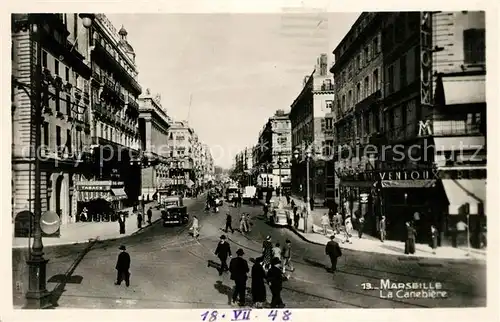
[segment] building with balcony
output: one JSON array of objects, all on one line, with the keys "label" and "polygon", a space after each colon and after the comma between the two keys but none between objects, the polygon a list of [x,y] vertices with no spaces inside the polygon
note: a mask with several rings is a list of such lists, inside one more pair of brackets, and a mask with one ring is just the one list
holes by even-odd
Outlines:
[{"label": "building with balcony", "polygon": [[146,92],[139,97],[139,131],[141,139],[141,151],[143,151],[144,159],[141,177],[141,195],[140,199],[146,201],[152,201],[158,189],[166,187],[168,175],[168,165],[169,151],[167,143],[170,124],[171,120],[166,111],[162,106],[160,94],[153,96],[148,88]]},{"label": "building with balcony", "polygon": [[202,177],[203,175],[202,184],[202,188],[205,189],[210,185],[208,184],[214,180],[215,180],[215,166],[213,156],[212,156],[210,147],[206,144],[202,144]]},{"label": "building with balcony", "polygon": [[[259,134],[256,159],[252,166],[257,169],[260,185],[261,187],[284,188],[289,189],[291,184],[291,169],[290,171],[292,157],[291,124],[289,115],[282,110],[277,110],[274,115],[270,117]],[[254,153],[250,148],[247,154],[251,157]]]},{"label": "building with balcony", "polygon": [[[315,203],[324,204],[333,199],[334,195],[333,181],[326,180],[334,178],[325,170],[333,168],[326,165],[333,145],[332,140],[325,140],[326,121],[328,113],[332,112],[334,101],[334,92],[333,75],[328,72],[328,60],[326,54],[322,54],[318,59],[315,67],[311,75],[304,78],[302,90],[292,103],[289,118],[291,122],[291,141],[293,151],[297,150],[300,156],[298,160],[294,160],[292,168],[292,192],[304,198],[307,189],[306,174],[306,165],[310,164],[310,179],[309,183],[311,198]],[[306,150],[310,150],[316,155],[309,163],[305,161]],[[332,138],[331,127],[329,127],[327,137]]]},{"label": "building with balcony", "polygon": [[[90,45],[91,51],[91,71],[90,98],[92,107],[91,118],[91,127],[93,162],[87,166],[87,171],[82,178],[92,186],[98,186],[100,181],[124,182],[121,186],[112,187],[115,192],[115,198],[124,199],[123,205],[135,205],[141,193],[141,163],[136,161],[140,159],[140,140],[138,128],[139,112],[138,96],[143,92],[137,81],[137,67],[135,63],[135,54],[132,47],[127,40],[127,31],[122,27],[119,33],[104,14],[97,14],[91,29]],[[79,194],[83,197],[78,200],[79,209],[90,206],[97,199],[89,198],[83,198],[84,194]],[[80,189],[87,189],[81,185]]]},{"label": "building with balcony", "polygon": [[85,39],[89,39],[89,31],[84,28],[80,17],[76,14],[12,14],[12,22],[12,118],[12,214],[16,222],[15,235],[24,236],[27,231],[17,230],[18,213],[25,211],[34,211],[34,152],[31,148],[34,135],[34,124],[32,97],[34,92],[31,88],[36,76],[36,49],[33,25],[37,24],[42,50],[40,54],[43,73],[47,79],[51,78],[53,82],[42,82],[42,110],[41,149],[35,153],[41,158],[41,212],[50,211],[56,212],[60,216],[62,232],[67,224],[75,221],[78,196],[76,184],[85,172],[84,161],[84,151],[91,142],[90,103],[90,85],[91,69],[89,65],[89,46]]},{"label": "building with balcony", "polygon": [[[383,60],[381,40],[382,32],[382,13],[373,13],[363,12],[355,22],[349,31],[334,50],[335,63],[330,70],[334,75],[335,81],[335,94],[336,102],[331,114],[335,130],[335,135],[333,140],[334,152],[333,156],[335,172],[335,203],[340,206],[340,212],[345,215],[352,215],[363,216],[367,220],[372,218],[369,214],[373,214],[373,203],[371,199],[367,202],[360,203],[360,196],[371,188],[370,183],[349,180],[343,174],[355,169],[359,171],[371,170],[379,166],[374,156],[364,152],[370,144],[370,138],[377,135],[381,130]],[[371,225],[377,221],[373,220],[366,224]]]},{"label": "building with balcony", "polygon": [[185,191],[193,185],[194,171],[193,144],[197,139],[195,131],[190,127],[187,121],[175,121],[171,123],[169,130],[167,143],[169,151],[169,174],[168,187],[173,190],[178,191]]},{"label": "building with balcony", "polygon": [[[367,229],[375,234],[378,218],[386,215],[388,239],[404,239],[406,234],[405,222],[412,221],[417,229],[419,242],[425,242],[432,224],[440,231],[439,244],[457,244],[456,223],[465,221],[467,214],[475,215],[470,217],[470,227],[476,242],[484,220],[486,164],[486,119],[484,43],[484,12],[393,12],[388,13],[363,13],[348,34],[335,50],[336,62],[333,68],[337,82],[342,82],[342,55],[355,52],[351,47],[363,41],[366,34],[381,34],[383,81],[380,95],[365,98],[370,110],[377,111],[377,106],[382,106],[380,123],[370,127],[369,135],[365,139],[363,127],[358,131],[355,104],[351,125],[342,127],[342,122],[336,121],[336,140],[351,147],[363,147],[370,143],[370,150],[363,149],[358,159],[343,160],[342,150],[338,155],[341,186],[352,187],[340,192],[343,213],[364,216]],[[350,109],[349,94],[343,99],[345,92],[340,95],[340,114]],[[365,26],[361,33],[354,32],[358,26]],[[352,129],[349,134],[343,132]]]}]

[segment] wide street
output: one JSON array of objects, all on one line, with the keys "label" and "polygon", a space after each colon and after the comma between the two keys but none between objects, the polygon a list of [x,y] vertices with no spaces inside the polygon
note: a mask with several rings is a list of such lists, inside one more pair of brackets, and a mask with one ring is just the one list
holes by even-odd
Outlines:
[{"label": "wide street", "polygon": [[[188,208],[190,215],[197,215],[201,225],[201,235],[199,241],[195,241],[188,233],[189,226],[165,228],[158,222],[137,235],[118,240],[103,241],[92,244],[73,245],[45,248],[45,257],[50,260],[47,267],[48,289],[54,290],[54,298],[60,308],[97,308],[101,309],[124,308],[228,308],[233,284],[228,275],[219,276],[215,268],[207,263],[218,260],[213,254],[225,221],[225,213],[229,210],[233,216],[233,228],[238,227],[239,212],[251,213],[253,230],[245,236],[237,232],[227,234],[233,253],[240,247],[245,250],[245,259],[255,258],[260,252],[263,239],[268,235],[282,244],[289,238],[292,242],[294,271],[290,280],[285,282],[282,297],[288,308],[412,308],[435,307],[473,307],[486,305],[486,265],[476,262],[429,259],[418,259],[344,250],[344,256],[339,260],[338,271],[334,277],[324,267],[330,264],[324,254],[324,247],[303,241],[288,229],[271,227],[263,220],[261,207],[244,205],[239,209],[224,204],[219,214],[203,212],[204,199],[200,199]],[[378,290],[364,290],[362,284],[380,285],[380,279],[390,279],[395,282],[440,282],[449,297],[442,299],[382,299]],[[13,281],[14,305],[22,306],[24,301],[23,289],[27,288],[26,250],[14,249],[13,254]],[[114,285],[116,273],[114,268],[120,244],[125,244],[132,258],[130,287]],[[268,302],[271,294],[268,289]]]}]

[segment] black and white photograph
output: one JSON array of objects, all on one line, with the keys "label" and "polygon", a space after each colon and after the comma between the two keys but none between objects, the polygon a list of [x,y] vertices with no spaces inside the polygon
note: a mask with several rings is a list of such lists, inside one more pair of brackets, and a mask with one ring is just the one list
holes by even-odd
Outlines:
[{"label": "black and white photograph", "polygon": [[11,109],[10,131],[2,129],[10,139],[11,223],[3,226],[3,235],[12,240],[12,297],[5,300],[15,313],[25,310],[110,309],[197,309],[192,321],[297,321],[300,309],[458,309],[487,307],[488,259],[487,172],[486,22],[490,15],[486,10],[426,11],[334,11],[313,7],[287,7],[285,2],[281,10],[267,13],[225,12],[188,13],[162,12],[10,12],[10,32],[11,64],[10,88],[4,83],[4,93],[10,93]]}]

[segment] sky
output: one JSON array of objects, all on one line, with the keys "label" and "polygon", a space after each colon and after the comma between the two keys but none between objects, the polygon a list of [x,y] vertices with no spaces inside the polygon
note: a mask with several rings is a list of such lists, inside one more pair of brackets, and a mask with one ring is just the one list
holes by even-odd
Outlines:
[{"label": "sky", "polygon": [[360,13],[329,13],[319,12],[304,14],[263,14],[106,14],[118,30],[123,25],[128,33],[128,40],[135,50],[140,82],[144,92],[148,87],[152,94],[160,93],[166,113],[175,120],[187,120],[202,141],[210,146],[216,165],[228,168],[232,166],[236,153],[257,143],[258,135],[270,116],[278,109],[289,110],[291,104],[302,88],[303,77],[311,73],[321,52],[329,54],[330,66],[333,62],[333,50],[352,26]]}]

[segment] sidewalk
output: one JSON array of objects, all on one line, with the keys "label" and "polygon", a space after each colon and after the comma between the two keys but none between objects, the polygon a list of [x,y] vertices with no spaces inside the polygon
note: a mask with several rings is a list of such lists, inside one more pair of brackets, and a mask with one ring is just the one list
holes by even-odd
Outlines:
[{"label": "sidewalk", "polygon": [[[345,235],[341,233],[336,239],[342,248],[359,251],[401,256],[405,256],[421,258],[463,259],[473,259],[486,260],[487,256],[487,250],[471,249],[469,255],[467,255],[467,249],[462,248],[444,247],[438,247],[433,255],[431,248],[426,244],[415,244],[416,252],[412,255],[404,255],[404,242],[387,240],[383,243],[378,239],[372,236],[365,235],[360,239],[357,235],[357,231],[353,231],[353,236],[350,243],[343,243]],[[323,235],[323,230],[320,225],[323,214],[329,212],[324,208],[315,208],[311,213],[313,220],[313,233],[303,233],[303,220],[299,221],[298,229],[290,228],[303,239],[314,244],[325,245],[330,240],[330,236],[334,233],[332,229],[327,229],[327,235]],[[303,201],[293,196],[292,197],[295,203],[300,207],[306,205]]]},{"label": "sidewalk", "polygon": [[[72,223],[61,227],[61,236],[58,238],[44,238],[43,243],[44,247],[62,245],[84,243],[94,239],[104,240],[111,239],[121,238],[129,236],[139,232],[149,226],[146,222],[140,230],[137,226],[137,219],[136,215],[132,213],[132,207],[121,210],[128,212],[129,215],[125,222],[125,234],[119,234],[119,226],[118,222],[82,222]],[[154,208],[157,202],[155,201],[145,205],[146,212],[152,206],[152,224],[161,218],[161,211]],[[12,248],[28,248],[28,238],[13,237],[13,241]],[[190,198],[184,198],[184,205],[189,207],[196,199]],[[34,241],[31,238],[31,243]]]}]

